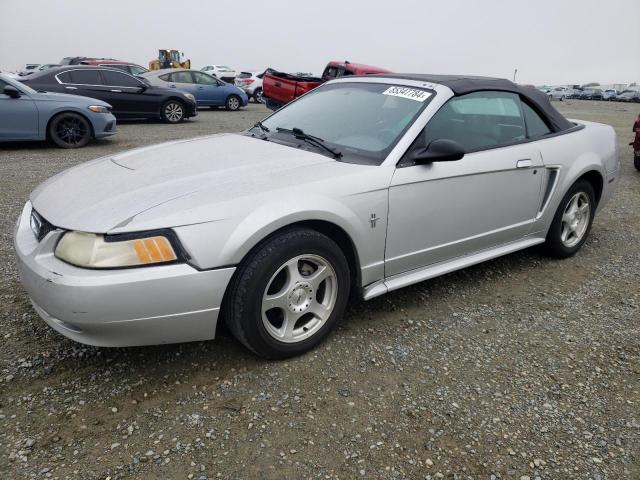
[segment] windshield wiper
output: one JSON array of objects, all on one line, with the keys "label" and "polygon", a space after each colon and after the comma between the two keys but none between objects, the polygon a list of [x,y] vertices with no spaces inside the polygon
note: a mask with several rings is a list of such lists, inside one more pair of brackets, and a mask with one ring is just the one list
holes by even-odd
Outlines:
[{"label": "windshield wiper", "polygon": [[290,133],[297,139],[303,140],[316,146],[323,149],[331,154],[335,159],[340,158],[344,155],[341,152],[326,145],[325,144],[323,139],[305,133],[302,129],[294,127],[295,128],[290,129],[279,127],[275,129],[278,132]]}]

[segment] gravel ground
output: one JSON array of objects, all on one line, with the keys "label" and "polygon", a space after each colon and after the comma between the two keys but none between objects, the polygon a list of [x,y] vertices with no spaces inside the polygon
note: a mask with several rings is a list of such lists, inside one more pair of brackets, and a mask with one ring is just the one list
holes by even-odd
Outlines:
[{"label": "gravel ground", "polygon": [[578,255],[565,261],[550,260],[530,249],[371,300],[350,305],[344,322],[322,346],[301,358],[277,362],[258,361],[225,333],[210,342],[143,348],[109,349],[81,346],[53,332],[35,315],[19,282],[11,244],[13,225],[30,191],[42,180],[68,167],[108,153],[165,140],[243,129],[268,113],[256,104],[241,112],[203,111],[197,118],[177,126],[141,122],[120,125],[118,136],[76,151],[63,151],[46,145],[26,144],[0,146],[0,473],[3,478],[117,479],[122,478],[236,479],[245,478],[406,478],[625,479],[640,478],[640,248],[640,176],[630,164],[631,123],[640,106],[598,102],[566,101],[557,105],[568,117],[612,123],[618,131],[624,174],[615,198],[596,220],[590,239]]}]

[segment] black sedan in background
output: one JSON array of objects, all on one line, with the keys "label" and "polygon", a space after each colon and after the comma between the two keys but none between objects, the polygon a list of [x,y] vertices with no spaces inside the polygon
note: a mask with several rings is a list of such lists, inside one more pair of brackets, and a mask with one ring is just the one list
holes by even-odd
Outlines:
[{"label": "black sedan in background", "polygon": [[132,118],[158,118],[168,123],[177,123],[187,118],[197,115],[197,109],[195,99],[192,94],[172,89],[153,86],[148,83],[120,70],[104,67],[80,65],[76,66],[69,65],[42,71],[19,80],[37,91],[57,92],[85,96],[105,101],[113,107],[112,113],[119,119]]}]

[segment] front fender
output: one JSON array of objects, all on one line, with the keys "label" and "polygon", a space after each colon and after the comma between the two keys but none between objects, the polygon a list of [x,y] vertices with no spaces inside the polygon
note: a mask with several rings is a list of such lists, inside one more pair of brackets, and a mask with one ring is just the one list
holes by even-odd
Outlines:
[{"label": "front fender", "polygon": [[[261,205],[252,209],[243,217],[228,218],[217,221],[179,227],[175,229],[179,237],[192,257],[192,263],[199,268],[206,269],[238,264],[258,243],[281,228],[303,221],[322,221],[330,223],[344,230],[353,242],[361,269],[362,284],[368,284],[383,277],[384,246],[386,234],[387,204],[388,195],[386,188],[373,191],[345,196],[338,199],[332,198],[315,193],[303,192]],[[373,227],[370,221],[373,212],[377,219]]]}]

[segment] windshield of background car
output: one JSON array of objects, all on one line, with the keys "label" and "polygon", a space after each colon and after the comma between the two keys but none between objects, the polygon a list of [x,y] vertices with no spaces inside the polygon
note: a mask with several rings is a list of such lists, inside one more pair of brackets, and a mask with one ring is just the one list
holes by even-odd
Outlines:
[{"label": "windshield of background car", "polygon": [[321,138],[329,146],[343,153],[342,161],[371,164],[380,164],[413,122],[435,95],[434,91],[413,87],[378,83],[346,82],[320,86],[308,94],[279,110],[262,122],[269,130],[269,138],[290,142],[292,136],[285,133],[277,133],[278,128],[290,129],[299,128],[306,134]]}]

